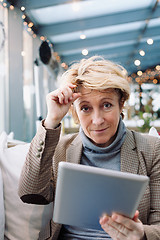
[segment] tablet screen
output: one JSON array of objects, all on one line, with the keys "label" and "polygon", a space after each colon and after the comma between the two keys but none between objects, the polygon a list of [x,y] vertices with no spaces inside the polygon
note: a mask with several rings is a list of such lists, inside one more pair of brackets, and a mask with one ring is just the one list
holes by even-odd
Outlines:
[{"label": "tablet screen", "polygon": [[53,217],[53,221],[57,223],[69,225],[94,229],[101,229],[99,222],[99,218],[103,213],[107,213],[109,216],[114,211],[131,218],[133,217],[135,212],[144,193],[149,180],[148,176],[144,176],[128,173],[88,166],[76,164],[65,162],[59,162],[58,175],[56,190],[54,212]]}]

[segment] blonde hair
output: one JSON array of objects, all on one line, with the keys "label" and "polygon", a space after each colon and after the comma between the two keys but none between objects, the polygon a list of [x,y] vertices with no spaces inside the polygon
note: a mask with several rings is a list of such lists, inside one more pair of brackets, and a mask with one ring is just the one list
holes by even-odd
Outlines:
[{"label": "blonde hair", "polygon": [[[120,102],[124,102],[129,98],[130,94],[130,86],[128,80],[128,75],[126,69],[120,65],[117,64],[111,61],[107,60],[100,56],[94,56],[87,59],[83,59],[79,62],[74,64],[63,74],[61,78],[61,82],[66,83],[71,83],[76,85],[80,85],[91,89],[102,90],[110,88],[117,90],[119,90],[120,94]],[[71,110],[74,119],[76,123],[79,123],[76,114],[73,109],[73,106]]]}]

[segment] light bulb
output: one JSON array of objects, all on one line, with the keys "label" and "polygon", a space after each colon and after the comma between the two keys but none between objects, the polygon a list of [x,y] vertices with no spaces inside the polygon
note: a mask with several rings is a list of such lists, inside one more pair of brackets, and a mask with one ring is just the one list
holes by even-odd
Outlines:
[{"label": "light bulb", "polygon": [[140,66],[141,63],[140,60],[139,61],[138,59],[134,61],[134,63],[136,66]]},{"label": "light bulb", "polygon": [[149,38],[147,41],[148,44],[151,45],[153,44],[153,39]]},{"label": "light bulb", "polygon": [[88,50],[87,49],[83,49],[82,52],[82,54],[86,56],[87,54],[88,56]]}]

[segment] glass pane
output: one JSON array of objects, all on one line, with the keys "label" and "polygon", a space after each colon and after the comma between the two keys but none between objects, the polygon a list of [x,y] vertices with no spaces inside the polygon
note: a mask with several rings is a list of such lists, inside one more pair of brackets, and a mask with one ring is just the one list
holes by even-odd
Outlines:
[{"label": "glass pane", "polygon": [[8,10],[0,5],[0,114],[0,132],[4,130],[7,131],[8,127],[8,104],[7,97],[8,95],[7,91],[8,73],[8,60],[7,56],[8,50],[7,31],[8,27]]},{"label": "glass pane", "polygon": [[23,32],[23,49],[22,53],[23,59],[23,89],[24,109],[24,126],[24,140],[28,142],[31,140],[34,134],[35,130],[35,123],[34,118],[35,106],[34,97],[35,97],[34,93],[33,74],[33,39],[28,33],[25,29]]}]

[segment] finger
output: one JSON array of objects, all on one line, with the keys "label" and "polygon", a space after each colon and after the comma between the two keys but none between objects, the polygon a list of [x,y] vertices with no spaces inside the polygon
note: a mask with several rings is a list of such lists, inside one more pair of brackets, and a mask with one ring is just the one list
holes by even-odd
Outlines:
[{"label": "finger", "polygon": [[[66,104],[70,102],[72,103],[78,98],[81,96],[81,93],[77,93],[73,91],[74,90],[69,87],[66,88],[65,87],[62,91],[62,92],[64,96],[64,101]],[[74,87],[76,86],[74,85],[73,85]]]},{"label": "finger", "polygon": [[[70,95],[68,89],[61,89],[61,93],[63,97],[62,99],[64,104],[67,104],[69,100]],[[61,95],[60,96],[61,98]]]},{"label": "finger", "polygon": [[118,234],[119,236],[120,234],[120,233],[125,236],[126,236],[126,237],[130,235],[130,233],[132,230],[128,228],[124,225],[120,223],[115,222],[117,221],[112,220],[112,217],[111,220],[107,223],[115,229],[114,233]]},{"label": "finger", "polygon": [[72,98],[71,102],[72,100],[72,103],[78,98],[81,96],[81,93],[73,93]]},{"label": "finger", "polygon": [[131,231],[138,229],[137,223],[140,222],[137,218],[136,222],[129,218],[119,214],[113,213],[112,216],[113,221],[120,224],[125,226],[125,228],[129,229]]},{"label": "finger", "polygon": [[106,214],[103,214],[102,218],[101,216],[99,221],[100,225],[103,225],[108,222],[110,217]]},{"label": "finger", "polygon": [[71,88],[72,89],[78,86],[76,85],[77,84],[67,83],[60,86],[60,88],[62,88],[66,86]]},{"label": "finger", "polygon": [[72,89],[73,92],[73,89],[77,87],[77,85],[75,84],[70,83],[70,84],[67,85]]},{"label": "finger", "polygon": [[134,221],[137,222],[139,221],[138,216],[139,218],[139,211],[137,209],[133,218]]},{"label": "finger", "polygon": [[64,95],[61,89],[60,88],[57,95],[58,99],[58,102],[61,104],[65,103],[64,102]]},{"label": "finger", "polygon": [[121,230],[120,232],[119,229],[121,227],[117,226],[120,224],[115,223],[112,219],[111,217],[107,216],[103,216],[100,220],[101,227],[105,230],[104,231],[108,233],[112,238],[113,239],[119,240],[117,239],[126,240],[127,238],[128,233],[129,235],[128,231],[130,230],[124,228],[124,230],[122,225]]},{"label": "finger", "polygon": [[70,86],[67,85],[61,88],[61,93],[62,93],[64,97],[63,101],[65,104],[69,104],[67,103],[73,99],[73,92],[72,88],[76,86],[74,85],[68,85]]},{"label": "finger", "polygon": [[58,98],[57,94],[58,96],[58,91],[53,92],[55,91],[48,93],[46,97],[46,101],[49,103],[49,102],[54,101],[58,102],[59,101]]},{"label": "finger", "polygon": [[111,238],[111,239],[122,240],[127,240],[127,236],[120,232],[115,228],[111,225],[108,224],[107,228],[105,229],[108,231],[106,231],[109,235]]},{"label": "finger", "polygon": [[113,221],[124,226],[128,229],[132,230],[133,228],[131,221],[133,221],[127,217],[124,216],[119,214],[113,213],[112,216]]},{"label": "finger", "polygon": [[75,88],[75,85],[71,84],[69,86],[67,85],[63,87],[59,88],[56,90],[47,94],[46,98],[47,102],[50,101],[54,101],[60,104],[68,104],[70,101],[70,104],[74,102],[77,98],[81,96],[81,94],[79,93],[75,93],[73,92],[73,88]]},{"label": "finger", "polygon": [[60,93],[59,91],[59,95],[60,103],[63,104],[69,104],[67,103],[71,100],[69,99],[72,98],[73,93],[71,88],[67,86],[63,86],[65,87],[59,89]]}]

